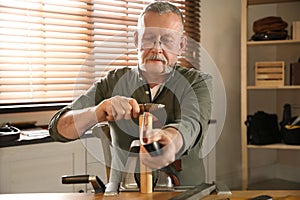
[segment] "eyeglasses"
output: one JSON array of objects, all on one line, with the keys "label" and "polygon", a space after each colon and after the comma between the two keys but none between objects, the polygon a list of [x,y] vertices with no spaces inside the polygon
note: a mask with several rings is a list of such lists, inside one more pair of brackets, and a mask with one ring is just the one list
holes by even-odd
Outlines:
[{"label": "eyeglasses", "polygon": [[177,54],[180,48],[180,43],[183,36],[178,32],[173,30],[153,27],[149,28],[146,28],[139,31],[139,42],[138,47],[142,49],[147,49],[160,48],[166,51],[172,52]]}]

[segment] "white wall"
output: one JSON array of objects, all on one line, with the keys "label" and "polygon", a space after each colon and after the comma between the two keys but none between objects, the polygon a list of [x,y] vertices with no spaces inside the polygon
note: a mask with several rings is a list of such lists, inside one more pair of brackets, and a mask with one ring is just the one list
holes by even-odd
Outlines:
[{"label": "white wall", "polygon": [[224,182],[231,188],[239,188],[241,185],[241,172],[240,117],[240,20],[240,6],[241,8],[240,0],[201,0],[201,44],[209,54],[217,66],[223,79],[225,87],[227,100],[227,109],[225,122],[222,133],[218,141],[216,148],[216,179]]}]

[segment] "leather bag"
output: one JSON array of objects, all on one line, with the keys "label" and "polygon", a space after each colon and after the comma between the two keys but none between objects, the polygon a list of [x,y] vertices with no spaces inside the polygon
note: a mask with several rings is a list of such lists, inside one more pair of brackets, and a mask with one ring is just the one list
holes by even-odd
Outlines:
[{"label": "leather bag", "polygon": [[247,135],[248,143],[251,144],[260,145],[271,144],[281,142],[281,135],[280,133],[278,119],[276,114],[270,114],[266,113],[263,111],[258,111],[253,115],[248,115],[245,123],[247,127]]},{"label": "leather bag", "polygon": [[281,31],[287,28],[288,24],[288,23],[284,21],[281,17],[273,16],[268,16],[254,21],[253,25],[253,29],[254,33],[262,33],[276,31]]}]

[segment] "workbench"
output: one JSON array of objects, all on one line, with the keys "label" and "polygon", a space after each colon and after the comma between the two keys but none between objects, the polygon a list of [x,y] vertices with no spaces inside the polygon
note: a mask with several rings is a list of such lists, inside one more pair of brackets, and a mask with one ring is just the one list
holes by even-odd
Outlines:
[{"label": "workbench", "polygon": [[[1,194],[0,197],[1,200],[20,200],[18,199],[27,200],[61,200],[166,200],[180,193],[176,192],[155,192],[148,194],[142,194],[138,192],[121,192],[118,196],[104,197],[103,194],[83,193],[36,193],[14,194]],[[229,199],[234,200],[238,200],[249,199],[261,195],[268,195],[272,196],[274,200],[278,199],[283,200],[300,200],[300,190],[284,190],[280,191],[276,190],[263,191],[265,190],[256,191],[252,191],[232,191],[232,195],[220,195],[212,194],[202,199],[205,200],[225,200]]]}]

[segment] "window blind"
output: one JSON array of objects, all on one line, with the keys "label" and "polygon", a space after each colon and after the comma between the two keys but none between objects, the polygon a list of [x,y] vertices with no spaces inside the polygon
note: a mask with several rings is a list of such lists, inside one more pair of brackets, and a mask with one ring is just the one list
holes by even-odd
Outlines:
[{"label": "window blind", "polygon": [[[88,89],[94,81],[105,75],[108,70],[120,67],[137,65],[136,49],[132,40],[132,34],[136,26],[138,17],[142,9],[152,1],[128,0],[8,0],[1,0],[0,11],[0,75],[0,105],[32,103],[49,103],[70,101]],[[185,34],[196,41],[200,42],[200,2],[189,0],[175,0],[171,1],[182,10],[185,18]],[[199,58],[198,48],[189,43],[186,53],[180,59],[180,63],[191,68],[189,60]]]}]

